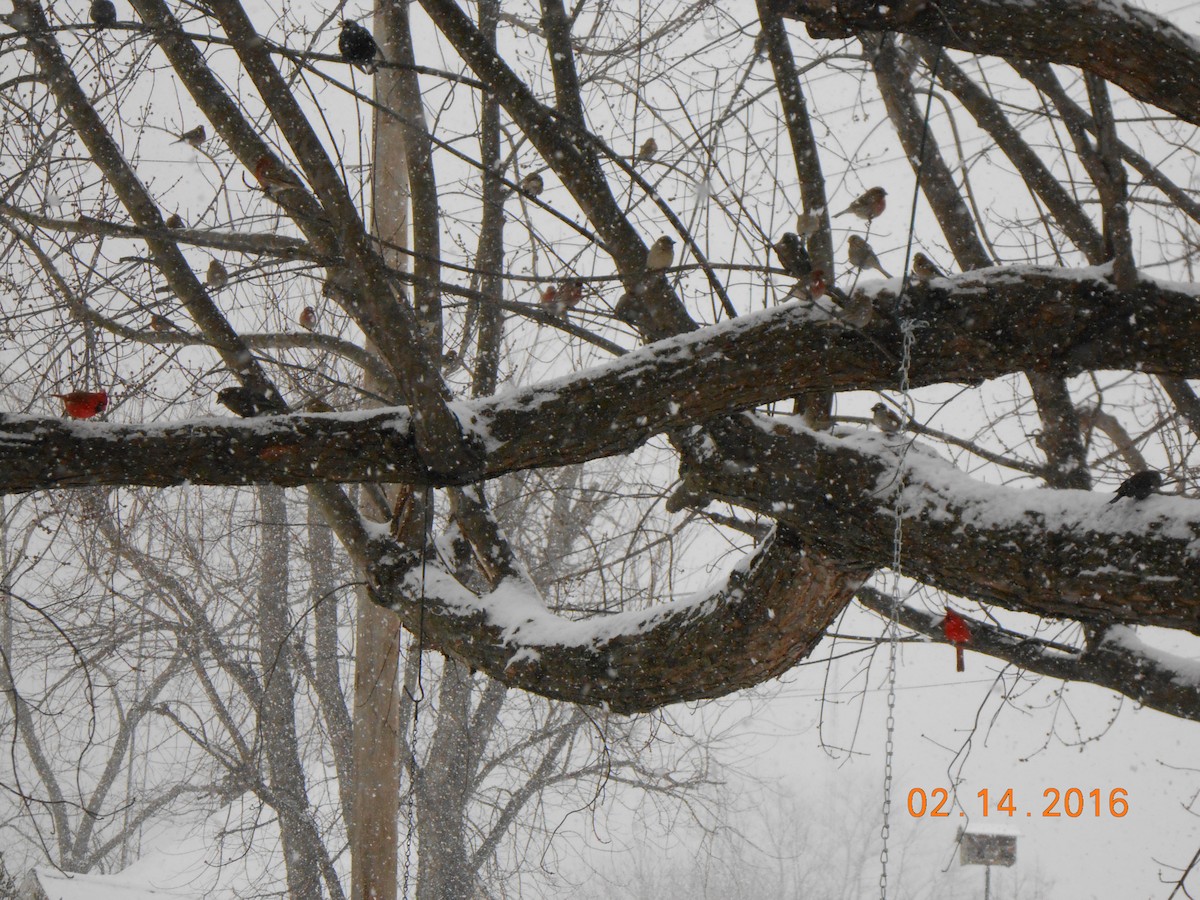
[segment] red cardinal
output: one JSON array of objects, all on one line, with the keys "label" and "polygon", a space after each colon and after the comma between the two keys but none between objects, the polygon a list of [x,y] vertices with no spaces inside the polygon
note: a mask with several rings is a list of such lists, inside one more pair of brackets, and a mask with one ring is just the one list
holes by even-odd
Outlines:
[{"label": "red cardinal", "polygon": [[52,394],[63,402],[65,414],[74,419],[89,419],[106,410],[108,403],[108,394],[104,391],[73,391],[66,394]]},{"label": "red cardinal", "polygon": [[944,620],[942,625],[945,638],[955,646],[956,652],[956,671],[961,672],[965,671],[963,645],[971,642],[971,632],[967,620],[946,606]]}]

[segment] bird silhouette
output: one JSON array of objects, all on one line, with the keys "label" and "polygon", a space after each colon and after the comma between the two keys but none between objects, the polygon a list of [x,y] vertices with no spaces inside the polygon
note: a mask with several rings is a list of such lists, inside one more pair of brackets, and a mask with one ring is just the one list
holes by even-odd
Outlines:
[{"label": "bird silhouette", "polygon": [[343,61],[359,68],[365,73],[369,74],[375,72],[378,47],[370,31],[360,25],[355,20],[343,20],[338,40],[339,52]]}]

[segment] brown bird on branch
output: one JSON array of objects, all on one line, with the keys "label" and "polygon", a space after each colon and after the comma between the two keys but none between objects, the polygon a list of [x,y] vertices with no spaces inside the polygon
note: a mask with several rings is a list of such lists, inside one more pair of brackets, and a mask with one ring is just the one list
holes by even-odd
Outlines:
[{"label": "brown bird on branch", "polygon": [[881,187],[873,187],[862,194],[857,198],[845,209],[835,215],[836,218],[846,214],[852,214],[869,222],[883,213],[886,207],[886,190]]},{"label": "brown bird on branch", "polygon": [[651,246],[647,254],[645,267],[649,271],[659,271],[668,269],[674,264],[674,251],[675,241],[670,237],[664,235],[657,239]]},{"label": "brown bird on branch", "polygon": [[945,277],[945,275],[926,255],[921,252],[916,252],[912,259],[911,270],[914,277],[921,281],[927,281],[936,278]]},{"label": "brown bird on branch", "polygon": [[173,143],[184,142],[195,148],[199,148],[205,141],[207,137],[205,126],[202,124],[179,135]]},{"label": "brown bird on branch", "polygon": [[877,402],[872,408],[872,421],[882,432],[889,436],[898,434],[903,429],[903,423],[899,416],[891,410],[882,402]]},{"label": "brown bird on branch", "polygon": [[848,254],[849,262],[858,269],[869,268],[876,269],[887,278],[892,277],[883,267],[875,253],[868,242],[858,235],[851,235],[849,239]]}]

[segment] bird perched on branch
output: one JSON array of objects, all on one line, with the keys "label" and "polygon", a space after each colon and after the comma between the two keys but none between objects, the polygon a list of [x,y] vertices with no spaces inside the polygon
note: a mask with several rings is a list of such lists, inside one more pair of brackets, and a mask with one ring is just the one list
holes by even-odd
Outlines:
[{"label": "bird perched on branch", "polygon": [[343,61],[359,68],[365,73],[370,74],[375,71],[378,47],[370,31],[353,20],[342,20],[342,25],[338,40],[339,52]]},{"label": "bird perched on branch", "polygon": [[881,431],[890,436],[897,434],[903,429],[903,421],[882,402],[877,402],[872,408],[872,421]]},{"label": "bird perched on branch", "polygon": [[293,173],[282,166],[270,155],[262,155],[255,164],[254,175],[265,192],[272,197],[276,198],[289,191],[302,190],[303,186]]},{"label": "bird perched on branch", "polygon": [[934,278],[946,277],[945,275],[926,255],[921,252],[916,252],[912,259],[911,270],[914,277],[920,281],[927,281]]},{"label": "bird perched on branch", "polygon": [[873,268],[877,270],[887,278],[892,277],[882,266],[877,256],[867,241],[858,235],[851,235],[849,239],[848,254],[849,263],[858,269]]},{"label": "bird perched on branch", "polygon": [[62,401],[65,414],[72,419],[89,419],[106,410],[108,406],[108,396],[106,392],[102,391],[74,391],[64,394],[55,394],[51,395]]},{"label": "bird perched on branch", "polygon": [[816,211],[803,211],[797,215],[797,224],[796,229],[799,236],[805,239],[809,238],[816,234],[820,226],[821,221],[820,210]]},{"label": "bird perched on branch", "polygon": [[772,246],[781,266],[788,274],[797,279],[806,282],[812,271],[812,262],[805,244],[797,234],[792,232],[785,232]]},{"label": "bird perched on branch", "polygon": [[318,320],[315,308],[311,306],[304,307],[299,315],[298,320],[301,327],[309,331],[313,331],[316,329]]},{"label": "bird perched on branch", "polygon": [[536,198],[543,192],[545,185],[543,177],[538,172],[533,172],[524,176],[521,180],[519,184],[520,191],[531,198]]},{"label": "bird perched on branch", "polygon": [[1124,497],[1131,497],[1136,501],[1144,500],[1157,491],[1163,481],[1163,474],[1154,470],[1145,470],[1134,474],[1124,481],[1118,488],[1114,496],[1108,503],[1111,504]]},{"label": "bird perched on branch", "polygon": [[93,0],[90,6],[90,16],[92,23],[101,28],[105,28],[114,25],[117,21],[117,10],[112,0]]},{"label": "bird perched on branch", "polygon": [[674,261],[674,251],[675,241],[670,237],[664,235],[657,239],[651,246],[647,254],[645,267],[649,271],[658,271],[670,268]]},{"label": "bird perched on branch", "polygon": [[546,307],[554,316],[563,317],[567,311],[574,308],[583,299],[583,283],[576,279],[568,279],[557,285],[551,285],[542,292],[540,300],[542,306]]},{"label": "bird perched on branch", "polygon": [[219,290],[225,286],[229,280],[229,273],[225,266],[216,258],[212,258],[208,266],[206,274],[206,282],[208,286],[214,290]]},{"label": "bird perched on branch", "polygon": [[659,149],[656,141],[652,136],[644,141],[638,151],[636,158],[639,161],[649,161],[653,159]]},{"label": "bird perched on branch", "polygon": [[184,219],[177,213],[172,213],[165,221],[165,227],[172,230],[181,229],[185,227]]},{"label": "bird perched on branch", "polygon": [[284,409],[270,397],[244,386],[226,387],[217,393],[217,400],[236,415],[246,418],[267,414],[282,413]]},{"label": "bird perched on branch", "polygon": [[845,209],[835,215],[835,218],[850,213],[869,222],[883,213],[886,207],[886,190],[882,187],[873,187],[862,194],[857,198]]},{"label": "bird perched on branch", "polygon": [[179,135],[173,143],[184,142],[195,148],[199,148],[205,141],[207,137],[205,126],[202,124]]},{"label": "bird perched on branch", "polygon": [[965,672],[964,655],[964,645],[971,642],[971,631],[966,619],[946,606],[944,619],[942,625],[944,636],[956,649],[956,671]]},{"label": "bird perched on branch", "polygon": [[156,333],[164,333],[169,332],[175,329],[174,323],[167,317],[160,314],[152,314],[149,321],[149,328]]}]

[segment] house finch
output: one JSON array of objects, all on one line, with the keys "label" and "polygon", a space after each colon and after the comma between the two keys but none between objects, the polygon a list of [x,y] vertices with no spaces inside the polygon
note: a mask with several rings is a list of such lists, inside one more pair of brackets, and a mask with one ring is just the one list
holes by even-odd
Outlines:
[{"label": "house finch", "polygon": [[537,198],[543,191],[545,186],[543,177],[538,172],[534,172],[528,174],[522,178],[519,185],[522,192],[531,198]]},{"label": "house finch", "polygon": [[859,269],[870,267],[879,270],[887,279],[892,276],[883,268],[878,258],[867,241],[857,235],[851,235],[849,239],[848,256],[850,264]]},{"label": "house finch", "polygon": [[240,417],[248,418],[264,414],[280,413],[284,411],[279,405],[266,395],[252,390],[244,386],[234,386],[220,390],[217,396],[218,402]]},{"label": "house finch", "polygon": [[900,418],[882,402],[878,402],[872,408],[872,421],[881,431],[888,435],[898,434],[903,429],[903,424]]},{"label": "house finch", "polygon": [[541,296],[541,303],[548,308],[555,315],[561,317],[569,310],[574,308],[582,300],[583,294],[582,283],[576,279],[568,279],[555,286],[548,287]]},{"label": "house finch", "polygon": [[834,216],[838,217],[850,213],[869,222],[883,213],[886,206],[886,190],[881,187],[873,187],[862,194],[857,198],[845,209]]},{"label": "house finch", "polygon": [[965,671],[963,645],[971,642],[971,632],[967,620],[946,606],[945,611],[945,617],[942,624],[943,632],[946,639],[955,646],[956,654],[956,671],[961,672]]},{"label": "house finch", "polygon": [[653,159],[659,149],[656,141],[652,136],[644,141],[637,153],[636,158],[639,161],[648,161]]},{"label": "house finch", "polygon": [[299,324],[305,329],[309,331],[315,331],[317,324],[317,315],[315,309],[311,306],[305,306],[298,317]]},{"label": "house finch", "polygon": [[368,75],[376,70],[375,61],[378,54],[378,47],[370,31],[353,20],[342,20],[342,26],[338,41],[338,47],[342,60],[348,64],[355,65]]},{"label": "house finch", "polygon": [[674,261],[674,240],[668,236],[661,236],[652,245],[647,254],[645,266],[648,271],[658,271],[670,268]]},{"label": "house finch", "polygon": [[1114,496],[1109,502],[1109,505],[1124,497],[1132,497],[1136,501],[1144,500],[1157,490],[1163,482],[1163,474],[1154,470],[1145,470],[1136,473],[1128,478],[1120,485]]},{"label": "house finch", "polygon": [[209,287],[215,290],[219,290],[225,286],[229,280],[229,273],[225,266],[216,258],[212,258],[208,266],[206,274],[206,282]]},{"label": "house finch", "polygon": [[818,231],[821,221],[820,210],[812,212],[804,211],[798,214],[796,229],[799,236],[806,239],[813,236]]},{"label": "house finch", "polygon": [[815,300],[825,295],[827,288],[827,284],[824,270],[820,269],[813,269],[808,278],[807,289],[808,299]]},{"label": "house finch", "polygon": [[90,6],[90,17],[92,22],[97,26],[103,28],[111,26],[117,22],[117,13],[116,8],[112,0],[93,0]]},{"label": "house finch", "polygon": [[255,163],[254,174],[260,185],[267,194],[273,197],[277,197],[289,191],[303,189],[302,185],[295,175],[285,168],[269,155],[264,155]]},{"label": "house finch", "polygon": [[173,143],[184,142],[195,148],[199,148],[203,144],[207,137],[205,126],[202,124],[179,135]]},{"label": "house finch", "polygon": [[927,281],[934,278],[945,277],[945,273],[940,270],[925,254],[918,252],[913,255],[912,261],[911,270],[914,277],[921,281]]},{"label": "house finch", "polygon": [[185,224],[181,216],[177,213],[173,213],[165,220],[165,227],[173,230],[185,228]]},{"label": "house finch", "polygon": [[149,328],[156,333],[163,333],[171,331],[175,329],[174,323],[167,317],[159,314],[152,314],[149,323]]},{"label": "house finch", "polygon": [[808,252],[802,240],[796,233],[786,232],[773,244],[773,248],[782,268],[791,276],[805,282],[812,271],[812,263]]},{"label": "house finch", "polygon": [[106,410],[108,405],[108,394],[104,391],[72,391],[66,394],[55,394],[51,395],[62,401],[65,414],[72,419],[89,419]]}]

